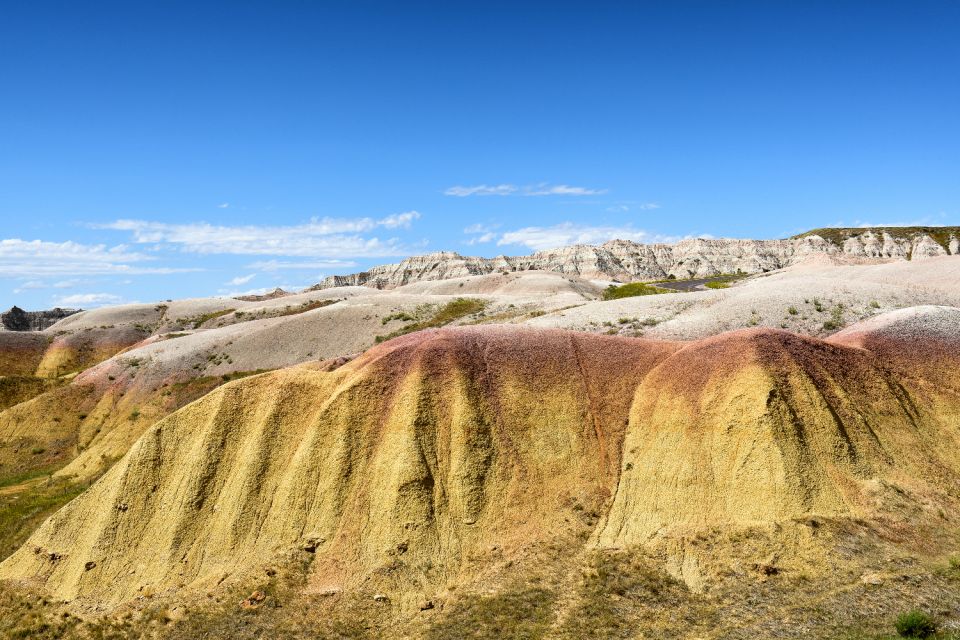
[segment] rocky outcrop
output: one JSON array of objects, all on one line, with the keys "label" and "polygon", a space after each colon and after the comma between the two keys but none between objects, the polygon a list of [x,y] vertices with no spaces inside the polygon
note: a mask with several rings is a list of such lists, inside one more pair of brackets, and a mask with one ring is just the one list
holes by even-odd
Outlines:
[{"label": "rocky outcrop", "polygon": [[956,227],[928,228],[823,229],[783,240],[753,240],[692,238],[673,243],[642,244],[624,240],[614,240],[601,245],[576,245],[537,252],[528,256],[467,257],[447,251],[412,257],[395,264],[381,265],[364,272],[326,278],[312,289],[359,285],[382,289],[388,289],[419,281],[440,280],[499,272],[542,270],[599,279],[626,281],[677,278],[706,277],[724,273],[761,273],[789,266],[818,254],[867,259],[899,259],[906,260],[957,254],[960,250],[960,228]]},{"label": "rocky outcrop", "polygon": [[41,331],[51,326],[60,320],[68,316],[79,312],[79,309],[63,309],[58,307],[51,310],[28,312],[14,305],[9,311],[0,314],[0,322],[3,330],[20,331]]}]

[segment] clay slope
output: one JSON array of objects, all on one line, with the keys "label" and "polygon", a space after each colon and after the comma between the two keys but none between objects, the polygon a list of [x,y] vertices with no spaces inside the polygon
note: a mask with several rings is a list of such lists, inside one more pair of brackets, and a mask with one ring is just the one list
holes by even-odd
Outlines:
[{"label": "clay slope", "polygon": [[[573,503],[601,516],[589,543],[605,548],[651,544],[701,531],[800,522],[812,516],[878,522],[906,533],[909,524],[889,504],[887,490],[913,502],[912,523],[928,511],[949,522],[958,515],[960,376],[956,373],[960,310],[937,308],[915,311],[911,332],[864,327],[855,343],[839,337],[833,343],[773,330],[742,330],[687,344],[512,327],[462,328],[420,332],[389,341],[333,372],[296,367],[228,384],[152,426],[105,477],[47,521],[24,546],[0,566],[0,577],[33,579],[60,597],[115,602],[162,589],[210,588],[304,546],[316,552],[307,589],[349,589],[369,579],[403,609],[439,585],[467,581],[477,569],[469,560],[495,544],[508,557],[522,556],[533,543],[557,536]],[[925,355],[920,367],[913,346],[935,336],[947,347]],[[871,351],[869,336],[883,334],[885,350]]]}]

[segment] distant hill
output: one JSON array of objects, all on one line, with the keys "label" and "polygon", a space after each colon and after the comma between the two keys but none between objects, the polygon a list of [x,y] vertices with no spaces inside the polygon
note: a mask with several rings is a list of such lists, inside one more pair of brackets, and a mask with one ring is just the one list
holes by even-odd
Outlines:
[{"label": "distant hill", "polygon": [[3,330],[20,331],[41,331],[51,326],[65,317],[78,313],[81,309],[70,309],[56,308],[49,310],[28,312],[14,305],[9,311],[0,314],[0,321]]},{"label": "distant hill", "polygon": [[705,277],[726,273],[763,273],[801,262],[816,254],[863,260],[915,259],[960,253],[960,227],[878,227],[874,228],[819,228],[787,239],[769,240],[691,238],[674,243],[642,244],[625,240],[615,240],[599,245],[576,245],[541,251],[526,256],[468,257],[447,250],[408,258],[398,263],[377,266],[367,271],[327,278],[312,289],[359,285],[382,289],[390,289],[414,282],[440,280],[492,273],[536,270],[558,272],[592,279],[626,281]]}]

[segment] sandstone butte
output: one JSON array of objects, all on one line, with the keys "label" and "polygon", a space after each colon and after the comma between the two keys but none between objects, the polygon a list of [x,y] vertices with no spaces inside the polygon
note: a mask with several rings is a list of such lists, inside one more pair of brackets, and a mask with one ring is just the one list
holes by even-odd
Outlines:
[{"label": "sandstone butte", "polygon": [[481,580],[489,550],[516,560],[570,528],[571,510],[596,516],[578,545],[601,550],[644,548],[659,555],[668,571],[695,591],[709,587],[714,550],[695,541],[711,532],[763,530],[777,566],[823,572],[816,562],[829,552],[817,530],[825,523],[867,524],[904,547],[935,555],[953,538],[960,513],[960,309],[924,306],[883,314],[822,340],[771,329],[744,329],[684,343],[511,326],[460,327],[421,331],[379,344],[351,362],[302,365],[230,382],[149,427],[104,477],[50,518],[0,568],[0,576],[45,589],[57,598],[108,607],[150,594],[207,593],[309,549],[312,561],[303,590],[314,593],[375,591],[405,616],[452,583]]}]

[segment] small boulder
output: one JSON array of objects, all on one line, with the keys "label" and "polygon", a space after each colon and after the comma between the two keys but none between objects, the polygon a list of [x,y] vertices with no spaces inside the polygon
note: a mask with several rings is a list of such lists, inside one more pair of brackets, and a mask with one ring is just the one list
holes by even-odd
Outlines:
[{"label": "small boulder", "polygon": [[261,591],[256,590],[249,596],[240,603],[241,608],[248,609],[254,609],[260,606],[266,598],[266,594]]}]

